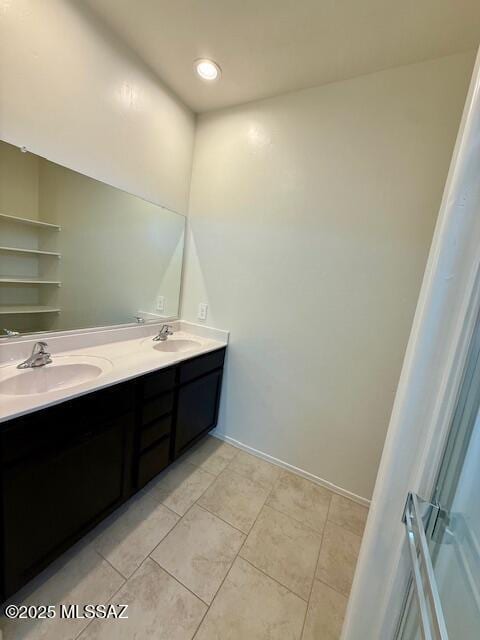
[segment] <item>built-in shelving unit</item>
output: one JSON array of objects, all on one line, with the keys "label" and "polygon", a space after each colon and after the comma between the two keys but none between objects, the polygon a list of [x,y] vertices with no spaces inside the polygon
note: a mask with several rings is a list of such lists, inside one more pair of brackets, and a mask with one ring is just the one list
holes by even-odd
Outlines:
[{"label": "built-in shelving unit", "polygon": [[29,249],[17,247],[12,247],[0,246],[0,251],[4,252],[34,255],[46,256],[50,256],[59,258],[61,257],[61,253],[56,252],[39,250],[35,249]]},{"label": "built-in shelving unit", "polygon": [[41,305],[2,305],[0,308],[0,315],[12,315],[29,314],[52,313],[58,313],[61,311],[60,308],[53,307]]},{"label": "built-in shelving unit", "polygon": [[[13,261],[14,268],[9,267],[6,273],[0,274],[0,285],[6,289],[0,309],[0,316],[18,316],[40,314],[51,314],[60,313],[61,309],[55,305],[47,286],[61,286],[61,282],[55,278],[56,273],[52,271],[51,257],[58,258],[62,256],[58,251],[44,250],[42,246],[47,239],[46,233],[61,231],[61,226],[40,220],[25,218],[4,213],[0,213],[0,223],[7,225],[14,224],[16,230],[8,235],[10,240],[0,247],[0,252],[4,260]],[[38,294],[25,294],[25,287],[40,287]],[[38,266],[29,262],[24,261],[38,259]],[[30,248],[20,246],[30,244]],[[14,324],[16,320],[8,320]],[[46,249],[52,248],[47,244]],[[36,240],[37,230],[39,235]],[[21,272],[28,275],[20,275]]]},{"label": "built-in shelving unit", "polygon": [[38,220],[29,219],[0,213],[0,218],[9,222],[17,223],[22,224],[39,227],[48,228],[54,230],[60,231],[61,227],[57,225]]}]

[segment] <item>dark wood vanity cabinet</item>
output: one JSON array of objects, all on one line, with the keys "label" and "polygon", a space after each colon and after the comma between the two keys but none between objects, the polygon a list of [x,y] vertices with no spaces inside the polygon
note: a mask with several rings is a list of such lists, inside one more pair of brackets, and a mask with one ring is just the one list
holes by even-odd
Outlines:
[{"label": "dark wood vanity cabinet", "polygon": [[144,376],[139,382],[139,413],[137,437],[137,446],[136,489],[140,488],[188,449],[206,433],[215,427],[217,423],[225,348],[185,361],[174,367]]},{"label": "dark wood vanity cabinet", "polygon": [[134,389],[132,384],[122,384],[15,419],[5,424],[0,432],[2,508],[2,560],[3,586],[5,597],[13,593],[87,531],[126,499],[129,489],[125,474],[127,462],[133,451],[134,417]]},{"label": "dark wood vanity cabinet", "polygon": [[0,584],[2,601],[9,597],[82,536],[160,472],[217,424],[225,348],[167,368],[12,420],[0,426],[0,475],[1,505],[0,537],[1,551]]}]

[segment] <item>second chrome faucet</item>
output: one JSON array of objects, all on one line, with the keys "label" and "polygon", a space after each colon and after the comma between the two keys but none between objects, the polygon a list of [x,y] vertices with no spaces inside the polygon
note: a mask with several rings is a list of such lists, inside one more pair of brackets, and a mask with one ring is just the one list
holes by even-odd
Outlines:
[{"label": "second chrome faucet", "polygon": [[35,368],[44,366],[52,362],[51,354],[45,350],[49,345],[45,342],[40,341],[35,343],[33,347],[31,355],[23,362],[16,366],[19,369]]},{"label": "second chrome faucet", "polygon": [[166,341],[169,335],[173,335],[173,331],[171,326],[167,324],[163,324],[159,332],[153,339],[155,341]]}]

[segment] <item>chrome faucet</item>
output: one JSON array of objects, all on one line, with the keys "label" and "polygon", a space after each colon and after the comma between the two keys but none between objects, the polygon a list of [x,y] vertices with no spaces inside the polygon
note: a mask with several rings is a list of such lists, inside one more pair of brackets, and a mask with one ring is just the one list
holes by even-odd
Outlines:
[{"label": "chrome faucet", "polygon": [[41,367],[46,365],[52,362],[51,354],[45,350],[48,345],[46,342],[40,342],[35,343],[30,357],[23,362],[16,366],[19,369],[23,369]]},{"label": "chrome faucet", "polygon": [[17,331],[6,328],[2,328],[3,334],[4,336],[8,337],[12,337],[20,335],[21,334]]},{"label": "chrome faucet", "polygon": [[169,335],[173,335],[173,331],[171,326],[166,324],[163,324],[159,332],[153,339],[155,341],[166,341]]}]

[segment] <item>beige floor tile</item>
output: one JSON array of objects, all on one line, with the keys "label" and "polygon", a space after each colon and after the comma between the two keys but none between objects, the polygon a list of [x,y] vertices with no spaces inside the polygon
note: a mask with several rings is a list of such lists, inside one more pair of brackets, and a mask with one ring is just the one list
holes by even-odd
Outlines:
[{"label": "beige floor tile", "polygon": [[321,541],[321,535],[290,517],[265,506],[258,517],[241,551],[240,555],[252,564],[277,580],[286,587],[304,599],[308,600],[317,562]]},{"label": "beige floor tile", "polygon": [[171,467],[164,473],[153,483],[149,485],[148,492],[158,497],[161,502],[170,509],[182,516],[186,513],[215,479],[214,475],[202,469],[188,463],[183,460]]},{"label": "beige floor tile", "polygon": [[299,640],[305,615],[306,603],[297,596],[240,558],[237,558],[208,612],[194,640]]},{"label": "beige floor tile", "polygon": [[266,461],[243,451],[240,451],[230,464],[228,469],[252,480],[265,488],[269,489],[274,485],[280,474],[280,468]]},{"label": "beige floor tile", "polygon": [[332,494],[327,490],[297,475],[283,471],[267,502],[268,505],[321,532],[325,524]]},{"label": "beige floor tile", "polygon": [[361,537],[346,530],[330,522],[326,523],[317,569],[317,577],[324,582],[348,597],[352,583],[361,542]]},{"label": "beige floor tile", "polygon": [[205,602],[209,605],[227,573],[245,539],[244,535],[212,514],[199,507],[194,505],[171,532],[164,539],[151,554],[152,558]]},{"label": "beige floor tile", "polygon": [[227,470],[221,473],[199,500],[198,504],[244,532],[248,534],[270,491],[248,479]]},{"label": "beige floor tile", "polygon": [[215,475],[217,475],[223,471],[231,461],[235,458],[240,450],[215,437],[211,436],[207,436],[194,447],[184,457],[185,461],[200,467],[205,470]]},{"label": "beige floor tile", "polygon": [[101,531],[94,540],[93,544],[96,550],[127,578],[136,570],[147,556],[176,524],[180,517],[168,509],[151,494],[138,494],[123,507],[114,513],[107,523],[101,526]]},{"label": "beige floor tile", "polygon": [[[77,604],[81,607],[86,603],[105,604],[124,582],[119,573],[94,551],[92,546],[77,549],[73,549],[31,582],[10,601],[15,604],[55,605],[59,616],[59,604]],[[4,616],[0,620],[0,627],[3,631],[3,640],[73,640],[86,626],[89,620],[56,618],[47,620],[8,620]]]},{"label": "beige floor tile", "polygon": [[347,602],[347,598],[328,586],[315,579],[309,603],[302,640],[340,640],[341,633]]},{"label": "beige floor tile", "polygon": [[206,610],[207,606],[171,577],[152,560],[148,558],[134,575],[128,580],[115,597],[115,603],[128,604],[128,620],[94,620],[80,636],[80,640],[161,640],[191,640]]},{"label": "beige floor tile", "polygon": [[341,526],[358,535],[363,535],[366,521],[368,514],[368,509],[365,507],[344,497],[334,494],[331,502],[328,519],[338,525]]}]

